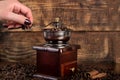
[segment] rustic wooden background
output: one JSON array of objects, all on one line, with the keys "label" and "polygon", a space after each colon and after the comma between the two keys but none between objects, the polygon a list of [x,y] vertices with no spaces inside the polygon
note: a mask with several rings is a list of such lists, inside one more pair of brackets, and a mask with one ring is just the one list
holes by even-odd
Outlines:
[{"label": "rustic wooden background", "polygon": [[[1,29],[0,38],[0,48],[1,59],[3,60],[16,61],[33,62],[33,59],[35,63],[36,54],[35,50],[32,49],[32,46],[39,44],[45,43],[45,42],[42,35],[41,29],[46,25],[52,21],[57,17],[60,17],[61,19],[67,27],[73,30],[71,38],[69,43],[73,44],[77,44],[81,45],[81,49],[79,49],[78,54],[78,62],[82,61],[83,60],[92,60],[96,61],[103,60],[116,61],[114,62],[120,63],[120,48],[119,50],[120,44],[120,22],[119,24],[120,18],[120,0],[20,0],[21,2],[31,8],[34,18],[34,23],[32,29],[32,31],[25,31],[21,29],[8,30],[2,27]],[[32,61],[31,60],[32,57]]]},{"label": "rustic wooden background", "polygon": [[[34,22],[32,30],[35,31],[39,31],[43,27],[49,23],[55,19],[53,18],[60,17],[65,24],[70,28],[75,31],[79,31],[83,30],[88,31],[119,31],[120,29],[120,0],[20,0],[21,2],[27,6],[32,10],[34,18]],[[17,32],[18,30],[18,29],[16,30]],[[19,30],[20,32],[21,30],[21,29]]]}]

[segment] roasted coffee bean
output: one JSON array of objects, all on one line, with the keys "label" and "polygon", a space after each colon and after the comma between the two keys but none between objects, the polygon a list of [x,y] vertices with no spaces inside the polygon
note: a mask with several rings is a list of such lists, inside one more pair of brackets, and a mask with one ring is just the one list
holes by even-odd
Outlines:
[{"label": "roasted coffee bean", "polygon": [[[19,64],[4,65],[4,67],[0,67],[1,73],[0,71],[0,76],[1,80],[27,80],[30,76],[31,78],[34,73],[35,71],[35,66],[20,64],[22,63],[17,63]],[[29,76],[29,77],[28,78],[28,76]],[[30,79],[29,78],[29,80],[30,80]]]},{"label": "roasted coffee bean", "polygon": [[[1,65],[0,63],[0,80],[47,80],[49,79],[39,78],[33,77],[33,74],[36,72],[37,68],[36,70],[36,65],[27,64],[19,63],[15,63],[11,64],[7,64]],[[99,70],[103,70],[101,71],[104,72],[108,75],[107,76],[100,78],[93,79],[96,80],[96,79],[99,80],[120,80],[120,74],[115,73],[111,68],[109,69],[104,69],[100,68],[95,65],[96,66],[91,65],[87,65],[83,64],[81,65],[79,65],[77,71],[74,73],[70,75],[72,76],[66,76],[65,75],[64,80],[92,80],[87,74],[88,72],[93,70],[94,69],[100,72]]]}]

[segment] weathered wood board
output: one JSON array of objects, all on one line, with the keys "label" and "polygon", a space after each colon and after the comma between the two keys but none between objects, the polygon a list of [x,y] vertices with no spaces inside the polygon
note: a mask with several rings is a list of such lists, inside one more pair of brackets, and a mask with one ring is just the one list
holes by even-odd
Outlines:
[{"label": "weathered wood board", "polygon": [[[107,60],[111,61],[120,62],[120,53],[119,55],[120,49],[119,50],[120,42],[120,32],[72,32],[72,34],[71,38],[69,42],[69,44],[79,44],[81,47],[82,48],[78,50],[78,62],[86,60],[98,61],[103,60]],[[2,34],[0,35],[5,37],[1,37],[0,42],[1,49],[0,55],[1,53],[1,58],[5,60],[14,61],[19,61],[30,62],[36,61],[36,51],[32,49],[32,46],[40,44],[44,44],[45,42],[45,41],[41,33],[42,32],[9,32],[7,33],[0,33]]]},{"label": "weathered wood board", "polygon": [[119,31],[120,29],[120,0],[33,0],[25,0],[27,1],[21,0],[23,2],[32,9],[34,17],[35,25],[40,27],[40,28],[52,21],[53,21],[55,17],[60,17],[65,24],[70,28],[76,31],[84,30],[89,31]]},{"label": "weathered wood board", "polygon": [[[32,10],[34,19],[34,23],[33,26],[32,31],[39,31],[43,27],[49,23],[55,19],[53,18],[60,17],[65,24],[71,29],[75,31],[79,31],[83,30],[88,31],[120,31],[120,0],[20,0],[21,2],[27,6]],[[18,31],[24,31],[20,29],[19,29]],[[12,31],[16,31],[18,30],[14,30]]]},{"label": "weathered wood board", "polygon": [[60,17],[66,26],[74,31],[69,42],[72,43],[81,45],[81,49],[78,52],[78,61],[85,60],[113,60],[120,63],[120,48],[119,50],[120,44],[120,17],[120,0],[20,0],[21,2],[27,6],[32,9],[34,19],[34,23],[32,29],[32,31],[28,32],[27,30],[27,32],[21,29],[18,29],[8,30],[2,27],[0,27],[0,46],[0,50],[1,58],[5,60],[14,61],[26,61],[26,62],[35,60],[35,54],[36,54],[34,50],[32,50],[32,46],[39,44],[45,43],[45,42],[42,36],[41,29],[46,25],[52,21],[57,17]]}]

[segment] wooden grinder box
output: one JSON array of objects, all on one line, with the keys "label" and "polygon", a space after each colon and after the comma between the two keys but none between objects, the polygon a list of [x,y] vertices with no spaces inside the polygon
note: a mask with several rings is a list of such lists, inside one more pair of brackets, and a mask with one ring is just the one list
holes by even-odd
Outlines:
[{"label": "wooden grinder box", "polygon": [[72,74],[76,69],[77,65],[77,49],[81,48],[80,47],[79,45],[73,45],[65,46],[62,48],[56,47],[52,47],[41,45],[39,46],[34,46],[33,49],[35,49],[37,53],[37,74],[41,76],[47,76],[59,78],[63,78],[64,76]]}]

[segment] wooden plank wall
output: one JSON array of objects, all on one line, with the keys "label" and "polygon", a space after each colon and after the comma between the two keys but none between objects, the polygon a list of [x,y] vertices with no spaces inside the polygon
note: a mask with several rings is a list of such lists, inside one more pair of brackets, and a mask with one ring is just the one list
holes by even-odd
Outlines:
[{"label": "wooden plank wall", "polygon": [[[85,61],[85,60],[98,61],[104,60],[111,61],[120,62],[120,48],[119,50],[120,42],[120,32],[72,32],[71,38],[69,42],[69,44],[79,44],[81,47],[82,48],[78,50],[78,62]],[[0,45],[1,57],[4,60],[14,61],[34,62],[32,61],[36,62],[36,51],[31,48],[35,45],[42,44],[46,43],[42,35],[42,32],[9,32],[7,33],[1,33]]]},{"label": "wooden plank wall", "polygon": [[120,0],[20,0],[21,2],[30,8],[31,8],[33,13],[34,19],[33,31],[39,31],[43,27],[49,23],[54,20],[55,17],[60,17],[65,24],[70,28],[75,31],[79,31],[83,30],[88,31],[119,31],[120,29],[120,22],[119,24],[120,18]]},{"label": "wooden plank wall", "polygon": [[31,58],[35,59],[36,55],[34,54],[36,54],[34,50],[32,50],[32,46],[39,44],[45,43],[41,32],[41,28],[42,28],[49,23],[54,20],[55,17],[60,17],[62,20],[67,26],[69,28],[73,30],[73,33],[71,37],[70,42],[72,44],[77,44],[81,45],[81,49],[79,49],[78,54],[78,63],[82,60],[95,60],[93,61],[100,60],[113,60],[116,62],[120,62],[120,48],[119,50],[120,44],[120,31],[119,33],[120,27],[120,22],[119,24],[120,18],[120,0],[20,0],[21,2],[31,8],[33,13],[34,19],[34,23],[32,29],[32,31],[28,32],[21,29],[11,30],[7,30],[3,28],[1,30],[0,37],[1,35],[0,41],[0,45],[1,51],[0,49],[1,54],[1,58],[4,60],[15,61],[20,61],[31,62]]},{"label": "wooden plank wall", "polygon": [[60,17],[66,25],[73,30],[78,31],[82,30],[93,31],[119,31],[120,29],[120,22],[119,24],[120,18],[120,0],[25,0],[27,1],[21,0],[22,1],[27,5],[33,10],[33,14],[35,19],[35,25],[41,27],[47,24],[52,21],[56,17]]}]

